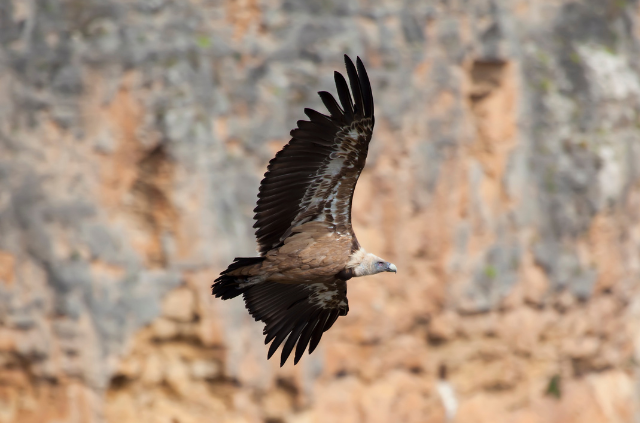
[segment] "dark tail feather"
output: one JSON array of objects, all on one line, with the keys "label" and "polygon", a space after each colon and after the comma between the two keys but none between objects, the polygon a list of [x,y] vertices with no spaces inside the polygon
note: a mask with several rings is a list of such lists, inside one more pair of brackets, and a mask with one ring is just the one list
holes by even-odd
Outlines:
[{"label": "dark tail feather", "polygon": [[226,270],[221,273],[212,286],[212,293],[214,296],[225,300],[233,298],[241,294],[246,290],[239,287],[239,283],[243,280],[234,276],[227,275],[228,273],[243,267],[253,265],[262,262],[266,257],[252,257],[250,258],[235,258]]}]

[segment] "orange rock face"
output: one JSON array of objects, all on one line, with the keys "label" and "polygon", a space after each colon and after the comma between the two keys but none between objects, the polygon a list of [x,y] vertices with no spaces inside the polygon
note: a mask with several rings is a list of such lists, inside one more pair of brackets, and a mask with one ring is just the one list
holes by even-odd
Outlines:
[{"label": "orange rock face", "polygon": [[[638,420],[640,329],[640,79],[637,60],[640,11],[634,2],[582,1],[444,2],[132,1],[109,0],[102,2],[0,3],[0,282],[0,423],[382,422],[622,423]],[[367,163],[354,197],[353,224],[363,247],[397,264],[398,275],[379,275],[349,282],[350,313],[326,333],[318,349],[296,366],[267,361],[261,324],[252,321],[240,299],[223,302],[210,297],[210,284],[234,257],[254,255],[252,216],[260,177],[306,106],[323,109],[314,91],[333,90],[332,71],[341,70],[343,53],[362,56],[371,78],[376,104],[376,125]]]}]

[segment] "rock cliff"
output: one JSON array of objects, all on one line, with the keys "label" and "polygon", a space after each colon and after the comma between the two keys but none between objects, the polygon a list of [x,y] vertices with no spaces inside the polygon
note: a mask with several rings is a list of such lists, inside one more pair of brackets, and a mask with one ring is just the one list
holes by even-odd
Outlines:
[{"label": "rock cliff", "polygon": [[[629,423],[640,418],[640,212],[640,8],[636,0],[348,0],[0,0],[0,277],[0,423],[376,422]],[[223,303],[210,297],[210,283],[233,257],[253,254],[252,215],[258,184],[268,160],[286,141],[304,107],[323,108],[315,91],[333,89],[332,71],[343,69],[342,55],[361,56],[367,65],[376,101],[376,126],[367,165],[356,191],[353,213],[356,232],[364,247],[398,264],[398,275],[382,275],[349,282],[350,313],[326,334],[318,350],[295,367],[267,360],[261,325],[249,318],[240,299]]]}]

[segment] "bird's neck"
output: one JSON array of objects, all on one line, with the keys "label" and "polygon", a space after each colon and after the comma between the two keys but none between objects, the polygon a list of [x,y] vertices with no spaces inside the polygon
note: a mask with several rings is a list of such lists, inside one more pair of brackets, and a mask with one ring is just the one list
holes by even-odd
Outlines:
[{"label": "bird's neck", "polygon": [[352,273],[354,277],[366,276],[378,273],[375,269],[375,262],[380,259],[376,256],[367,252],[362,248],[351,254],[350,259],[346,267],[352,269]]}]

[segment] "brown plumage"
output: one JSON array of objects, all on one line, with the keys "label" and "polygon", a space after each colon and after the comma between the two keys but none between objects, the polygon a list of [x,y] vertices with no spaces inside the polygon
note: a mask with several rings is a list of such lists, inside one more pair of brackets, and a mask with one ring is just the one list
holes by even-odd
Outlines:
[{"label": "brown plumage", "polygon": [[260,257],[238,258],[217,278],[212,287],[213,295],[225,300],[242,294],[248,311],[257,320],[264,322],[265,345],[271,342],[268,359],[284,341],[281,359],[282,366],[296,346],[294,365],[298,362],[309,344],[309,354],[316,348],[324,332],[332,326],[338,317],[348,314],[346,281],[351,278],[387,271],[396,271],[396,267],[361,248],[351,226],[351,204],[357,180],[364,166],[375,120],[371,86],[364,66],[358,57],[357,68],[345,54],[345,61],[351,92],[344,77],[336,71],[334,75],[341,107],[329,92],[318,92],[330,115],[325,115],[310,109],[304,109],[310,121],[297,121],[298,127],[291,131],[292,139],[270,162],[259,190],[254,226],[259,247]]}]

